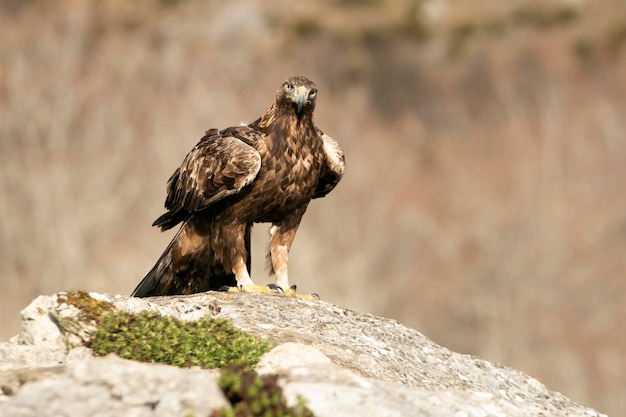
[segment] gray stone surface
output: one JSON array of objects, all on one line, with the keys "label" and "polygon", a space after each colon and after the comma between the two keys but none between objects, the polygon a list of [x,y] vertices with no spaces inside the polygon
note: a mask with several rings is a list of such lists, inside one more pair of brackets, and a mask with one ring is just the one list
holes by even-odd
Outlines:
[{"label": "gray stone surface", "polygon": [[66,358],[66,352],[62,349],[50,348],[45,346],[29,345],[19,345],[4,342],[0,344],[0,372],[8,371],[14,369],[18,369],[36,367],[47,367],[60,365],[64,363]]},{"label": "gray stone surface", "polygon": [[261,375],[268,374],[283,374],[293,367],[300,367],[304,366],[313,367],[317,365],[326,365],[331,363],[331,360],[319,350],[311,346],[299,343],[289,342],[277,346],[261,358],[258,363],[255,370]]},{"label": "gray stone surface", "polygon": [[[571,416],[601,416],[596,412],[552,391],[524,373],[477,358],[452,352],[434,343],[418,332],[391,320],[351,311],[320,301],[311,302],[278,295],[206,293],[196,295],[140,299],[99,294],[91,296],[114,303],[116,308],[131,312],[150,310],[188,320],[194,320],[208,314],[230,320],[237,327],[268,340],[277,346],[260,361],[257,371],[278,374],[286,396],[292,403],[301,395],[318,416]],[[37,298],[25,311],[23,318],[23,332],[9,344],[0,345],[0,357],[5,358],[0,376],[5,402],[0,404],[0,415],[23,416],[48,415],[74,415],[93,416],[128,415],[144,416],[197,414],[206,416],[209,410],[226,403],[215,383],[215,373],[196,369],[180,369],[164,365],[142,364],[113,357],[91,358],[88,349],[79,347],[66,354],[63,347],[74,346],[92,331],[91,323],[80,326],[81,317],[54,296]],[[21,349],[41,352],[37,355],[15,353]],[[63,318],[61,327],[58,318]]]},{"label": "gray stone surface", "polygon": [[216,383],[218,372],[195,369],[182,369],[171,366],[156,364],[145,364],[121,359],[112,355],[102,358],[91,358],[69,361],[62,375],[46,378],[39,378],[22,386],[16,396],[0,407],[2,415],[19,417],[42,416],[150,416],[183,416],[191,414],[202,416],[208,415],[211,410],[226,406],[227,402]]},{"label": "gray stone surface", "polygon": [[285,394],[290,401],[295,401],[299,395],[307,399],[309,408],[319,417],[344,416],[394,417],[413,416],[506,416],[540,415],[524,408],[523,404],[519,408],[488,393],[478,393],[449,390],[433,392],[407,387],[402,385],[364,377],[354,372],[336,365],[325,365],[314,367],[293,367],[281,379]]}]

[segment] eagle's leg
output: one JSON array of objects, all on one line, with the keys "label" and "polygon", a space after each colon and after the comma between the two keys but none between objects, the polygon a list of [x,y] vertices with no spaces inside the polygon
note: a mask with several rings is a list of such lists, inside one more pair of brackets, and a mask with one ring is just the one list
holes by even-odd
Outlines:
[{"label": "eagle's leg", "polygon": [[[232,272],[235,276],[237,284],[229,289],[230,292],[243,292],[270,293],[273,291],[266,286],[256,285],[251,278],[249,272],[250,264],[245,259],[249,260],[250,242],[250,234],[251,224],[239,225],[240,229],[235,238],[231,242],[227,242],[226,247],[235,248],[232,253],[233,258],[232,268]],[[229,236],[225,234],[222,236]],[[227,238],[223,240],[228,241]]]},{"label": "eagle's leg", "polygon": [[242,258],[238,258],[233,268],[233,272],[235,275],[237,283],[237,287],[240,288],[250,286],[255,284],[250,277],[246,263],[244,262]]},{"label": "eagle's leg", "polygon": [[294,286],[290,288],[288,276],[288,255],[303,213],[290,217],[279,223],[274,223],[270,229],[270,247],[269,258],[270,272],[276,276],[276,284],[271,287],[279,287],[287,295],[310,300],[319,298],[312,295],[304,295],[296,294]]},{"label": "eagle's leg", "polygon": [[271,238],[270,243],[270,254],[271,271],[276,277],[276,285],[284,291],[290,289],[288,275],[288,254],[295,235],[295,230],[284,233],[280,226],[274,225],[270,229],[270,234]]},{"label": "eagle's leg", "polygon": [[245,262],[242,258],[238,258],[235,263],[232,270],[235,275],[237,283],[237,286],[229,288],[228,292],[244,292],[265,293],[269,293],[273,292],[272,289],[262,285],[256,285],[251,279]]}]

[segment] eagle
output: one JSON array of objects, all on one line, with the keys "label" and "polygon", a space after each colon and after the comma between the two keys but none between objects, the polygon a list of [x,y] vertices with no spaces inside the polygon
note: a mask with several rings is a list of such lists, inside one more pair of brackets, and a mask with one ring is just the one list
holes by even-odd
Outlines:
[{"label": "eagle", "polygon": [[[333,190],[343,176],[345,164],[344,152],[339,144],[314,124],[314,112],[318,90],[313,82],[300,75],[285,80],[274,94],[274,101],[261,117],[249,124],[222,129],[210,129],[186,157],[167,182],[166,212],[152,223],[163,231],[182,225],[156,263],[131,294],[136,297],[191,294],[211,290],[222,290],[250,292],[281,292],[296,297],[296,286],[290,286],[288,275],[288,254],[302,218],[311,200],[323,197]],[[268,266],[277,283],[266,286],[255,285],[251,277],[251,231],[254,223],[271,222]]]}]

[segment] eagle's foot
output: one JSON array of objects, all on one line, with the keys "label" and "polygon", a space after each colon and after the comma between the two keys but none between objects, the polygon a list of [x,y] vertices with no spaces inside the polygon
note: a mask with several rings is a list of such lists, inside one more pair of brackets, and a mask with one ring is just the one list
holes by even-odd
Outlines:
[{"label": "eagle's foot", "polygon": [[269,294],[273,292],[271,289],[266,286],[253,284],[237,286],[232,287],[228,287],[227,292],[237,292],[256,293],[260,293]]},{"label": "eagle's foot", "polygon": [[269,284],[265,286],[253,284],[238,286],[229,287],[231,286],[222,286],[218,291],[239,293],[240,292],[251,293],[274,294],[283,294],[291,297],[298,298],[310,301],[318,300],[320,299],[319,295],[315,293],[309,294],[300,294],[296,293],[296,285],[292,285],[289,289],[283,290],[278,284]]},{"label": "eagle's foot", "polygon": [[275,293],[280,293],[291,297],[298,298],[310,301],[318,300],[320,299],[319,295],[315,293],[309,294],[300,294],[296,293],[296,285],[292,285],[289,289],[284,289],[277,284],[268,284],[267,288],[269,288]]}]

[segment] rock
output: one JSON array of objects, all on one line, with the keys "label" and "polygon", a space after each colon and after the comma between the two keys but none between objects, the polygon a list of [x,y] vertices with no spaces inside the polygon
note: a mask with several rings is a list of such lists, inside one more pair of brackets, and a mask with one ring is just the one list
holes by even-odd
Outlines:
[{"label": "rock", "polygon": [[282,374],[294,367],[298,367],[330,364],[331,360],[325,355],[317,349],[311,346],[299,343],[288,342],[277,346],[263,356],[255,368],[256,372],[260,374]]},{"label": "rock", "polygon": [[136,416],[164,416],[208,415],[212,410],[227,406],[227,401],[216,383],[218,373],[199,369],[181,369],[173,366],[157,364],[146,364],[121,359],[113,355],[102,358],[79,359],[69,362],[62,377],[43,379],[25,384],[15,398],[5,404],[0,410],[4,415],[17,417],[26,416],[117,416],[121,415]]},{"label": "rock", "polygon": [[[270,341],[276,347],[262,358],[257,367],[259,373],[277,373],[287,399],[294,405],[300,395],[317,416],[367,415],[372,416],[601,416],[596,412],[552,391],[524,373],[477,358],[452,352],[434,343],[418,332],[394,321],[366,314],[360,314],[320,301],[311,302],[278,295],[212,293],[143,299],[97,294],[90,296],[111,303],[117,309],[133,313],[146,310],[187,320],[195,320],[206,315],[227,319],[240,329]],[[13,343],[0,345],[0,353],[12,363],[2,368],[14,376],[26,369],[39,369],[32,378],[12,379],[5,373],[8,399],[0,408],[0,415],[32,416],[37,415],[81,415],[88,416],[129,415],[207,415],[211,409],[227,404],[215,382],[215,373],[197,369],[180,369],[165,365],[143,364],[111,357],[91,358],[88,349],[81,347],[65,352],[79,341],[88,339],[95,329],[93,319],[69,308],[62,296],[37,297],[26,310],[23,333]],[[36,349],[53,352],[50,357],[41,354],[41,362],[24,360],[14,349]],[[54,366],[65,363],[63,373],[45,374],[39,368]]]},{"label": "rock", "polygon": [[478,393],[449,390],[433,392],[411,388],[402,385],[364,377],[354,372],[336,365],[322,365],[324,366],[291,368],[279,381],[284,387],[284,393],[290,401],[295,402],[298,396],[306,398],[308,407],[319,417],[366,415],[370,417],[440,416],[508,416],[549,415],[553,414],[536,414],[527,409],[519,408],[488,393]]},{"label": "rock", "polygon": [[9,343],[0,343],[0,372],[8,371],[14,369],[45,367],[50,367],[60,365],[65,362],[66,354],[65,350],[57,349],[44,346],[30,345],[17,345]]},{"label": "rock", "polygon": [[20,343],[35,345],[35,346],[48,348],[51,350],[65,350],[65,344],[61,337],[61,331],[56,323],[51,319],[50,312],[58,309],[58,305],[56,301],[55,297],[43,296],[39,296],[28,306],[21,312],[23,329],[29,329],[17,337]]},{"label": "rock", "polygon": [[3,395],[10,396],[15,395],[21,387],[25,383],[49,378],[60,375],[64,372],[65,366],[47,366],[49,367],[31,368],[25,368],[16,370],[9,372],[0,372],[0,387]]}]

